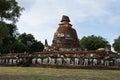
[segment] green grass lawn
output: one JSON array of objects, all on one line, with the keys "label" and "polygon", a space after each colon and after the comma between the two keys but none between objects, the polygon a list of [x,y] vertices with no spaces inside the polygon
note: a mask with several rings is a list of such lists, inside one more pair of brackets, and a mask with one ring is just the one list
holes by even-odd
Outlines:
[{"label": "green grass lawn", "polygon": [[85,69],[87,70],[83,69],[60,69],[46,68],[30,67],[0,67],[0,80],[120,80],[120,71],[118,70],[89,70]]}]

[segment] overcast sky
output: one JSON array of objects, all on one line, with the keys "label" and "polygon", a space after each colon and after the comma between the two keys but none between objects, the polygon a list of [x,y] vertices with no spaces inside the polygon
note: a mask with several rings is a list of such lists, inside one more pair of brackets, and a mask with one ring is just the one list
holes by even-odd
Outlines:
[{"label": "overcast sky", "polygon": [[71,23],[76,30],[80,39],[84,36],[94,35],[103,37],[107,40],[112,44],[115,38],[117,38],[120,34],[120,0],[16,0],[18,1],[20,6],[25,8],[25,10],[20,18],[18,24],[17,22],[19,32],[22,33],[26,32],[27,33],[33,34],[36,39],[43,42],[44,44],[44,40],[47,39],[49,44],[53,43],[52,42],[53,37],[54,33],[57,29],[61,19],[62,15],[66,15],[70,17]]}]

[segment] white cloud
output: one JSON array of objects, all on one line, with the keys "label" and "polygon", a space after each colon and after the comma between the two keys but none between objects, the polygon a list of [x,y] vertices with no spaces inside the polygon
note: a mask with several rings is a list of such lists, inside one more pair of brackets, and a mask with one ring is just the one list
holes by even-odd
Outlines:
[{"label": "white cloud", "polygon": [[23,0],[25,1],[21,0],[16,0],[19,2],[19,6],[20,4],[23,8],[24,6],[26,10],[28,10],[34,5],[35,1],[33,0]]},{"label": "white cloud", "polygon": [[[81,23],[88,20],[93,20],[93,21],[97,19],[103,20],[104,16],[109,15],[111,14],[108,9],[109,6],[114,2],[114,3],[118,1],[119,0],[18,0],[21,6],[25,7],[26,10],[24,11],[18,24],[18,28],[21,33],[24,32],[28,33],[32,33],[37,39],[42,40],[43,43],[44,41],[45,40],[43,39],[48,38],[49,43],[51,43],[52,38],[54,34],[53,34],[56,30],[57,28],[62,15],[64,15],[64,14],[69,16],[72,22],[71,22],[72,24]],[[111,24],[112,20],[117,21],[119,20],[116,18],[113,19],[112,18],[110,22]]]},{"label": "white cloud", "polygon": [[27,23],[34,26],[35,25],[42,24],[50,22],[54,20],[57,20],[55,19],[61,17],[61,15],[65,14],[71,17],[76,21],[82,22],[83,21],[86,19],[90,18],[99,17],[108,13],[108,12],[104,10],[104,5],[101,4],[103,3],[98,2],[95,0],[90,0],[92,1],[86,0],[75,0],[77,1],[73,0],[75,1],[71,0],[72,1],[64,0],[57,1],[55,0],[35,0],[35,4],[31,7],[30,11],[23,14],[23,20]]}]

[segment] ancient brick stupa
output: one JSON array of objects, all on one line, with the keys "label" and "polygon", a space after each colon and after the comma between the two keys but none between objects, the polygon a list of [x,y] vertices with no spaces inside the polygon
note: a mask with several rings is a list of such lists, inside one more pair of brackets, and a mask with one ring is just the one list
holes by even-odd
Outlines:
[{"label": "ancient brick stupa", "polygon": [[69,23],[70,21],[69,17],[64,15],[62,17],[61,23],[60,23],[58,28],[56,32],[54,33],[53,44],[52,42],[52,47],[54,50],[63,51],[71,51],[72,50],[73,51],[80,50],[79,40],[75,29],[73,29],[71,24]]}]

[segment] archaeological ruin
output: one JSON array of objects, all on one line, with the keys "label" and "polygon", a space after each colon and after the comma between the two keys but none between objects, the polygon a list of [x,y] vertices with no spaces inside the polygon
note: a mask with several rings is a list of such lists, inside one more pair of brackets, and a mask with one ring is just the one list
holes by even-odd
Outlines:
[{"label": "archaeological ruin", "polygon": [[61,23],[60,23],[58,28],[54,35],[52,46],[52,48],[60,51],[64,51],[71,50],[75,51],[80,50],[79,40],[75,29],[71,27],[73,26],[69,23],[70,21],[68,16],[63,15],[62,18]]},{"label": "archaeological ruin", "polygon": [[31,54],[27,53],[19,53],[1,54],[0,57],[0,66],[41,66],[45,67],[49,66],[56,67],[60,66],[65,67],[65,66],[69,67],[80,68],[82,67],[83,68],[87,66],[88,67],[97,67],[102,68],[100,67],[109,68],[115,68],[120,69],[120,56],[112,52],[110,47],[109,44],[106,48],[102,49],[95,50],[91,51],[86,50],[82,50],[80,46],[79,41],[76,30],[72,27],[72,24],[70,24],[70,20],[68,16],[64,15],[63,14],[61,21],[57,30],[54,34],[52,44],[51,46],[48,45],[47,40],[45,40],[45,44],[44,51],[42,52],[35,52]]}]

